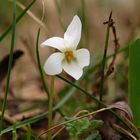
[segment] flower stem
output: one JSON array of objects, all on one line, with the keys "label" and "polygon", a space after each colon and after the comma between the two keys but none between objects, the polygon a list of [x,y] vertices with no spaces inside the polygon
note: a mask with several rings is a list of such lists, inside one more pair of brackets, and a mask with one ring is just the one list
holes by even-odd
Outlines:
[{"label": "flower stem", "polygon": [[40,78],[42,82],[43,87],[45,91],[47,98],[48,96],[48,101],[50,97],[49,98],[50,94],[48,89],[48,85],[47,87],[44,76],[43,71],[42,65],[40,61],[40,56],[38,46],[39,39],[40,31],[40,27],[38,30],[36,42],[36,54],[38,67],[40,75]]},{"label": "flower stem", "polygon": [[[49,103],[49,107],[48,111],[49,109],[48,116],[48,129],[50,129],[52,125],[52,115],[53,109],[52,111],[53,106],[53,102],[54,88],[54,83],[55,79],[54,76],[52,76],[51,81],[51,85],[50,94]],[[52,135],[51,130],[48,134],[48,140],[52,140]]]},{"label": "flower stem", "polygon": [[102,101],[103,90],[104,80],[105,67],[106,61],[107,52],[108,46],[109,37],[110,31],[110,26],[112,23],[112,18],[111,20],[112,13],[111,11],[109,18],[109,21],[108,19],[107,24],[108,24],[106,34],[105,45],[103,58],[101,68],[102,66],[101,79],[100,89],[99,96],[99,100]]}]

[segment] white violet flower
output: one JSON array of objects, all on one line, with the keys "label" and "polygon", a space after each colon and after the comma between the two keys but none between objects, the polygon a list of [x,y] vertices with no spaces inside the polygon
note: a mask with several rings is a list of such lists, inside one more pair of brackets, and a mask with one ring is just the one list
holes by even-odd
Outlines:
[{"label": "white violet flower", "polygon": [[80,49],[76,50],[76,49],[81,37],[81,31],[82,25],[80,20],[78,16],[76,14],[64,34],[64,38],[57,37],[53,37],[48,39],[41,44],[41,46],[49,46],[57,49],[61,52],[56,52],[49,56],[49,57],[45,63],[44,68],[46,74],[51,75],[56,75],[61,73],[62,71],[63,70],[77,80],[82,76],[84,67],[89,65],[90,61],[90,55],[88,50],[86,49]]}]

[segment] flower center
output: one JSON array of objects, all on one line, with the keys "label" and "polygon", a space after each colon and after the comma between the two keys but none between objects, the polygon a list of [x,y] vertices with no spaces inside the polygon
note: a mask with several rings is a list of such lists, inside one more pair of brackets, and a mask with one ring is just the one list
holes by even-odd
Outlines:
[{"label": "flower center", "polygon": [[65,54],[65,58],[69,64],[73,59],[75,59],[73,52],[74,51],[67,51],[63,54]]}]

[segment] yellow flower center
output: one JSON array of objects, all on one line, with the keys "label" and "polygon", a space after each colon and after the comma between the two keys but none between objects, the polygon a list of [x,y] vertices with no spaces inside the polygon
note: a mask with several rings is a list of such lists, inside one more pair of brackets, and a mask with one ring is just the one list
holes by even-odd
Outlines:
[{"label": "yellow flower center", "polygon": [[65,54],[65,58],[69,64],[73,59],[75,59],[73,52],[74,51],[67,51],[63,54]]}]

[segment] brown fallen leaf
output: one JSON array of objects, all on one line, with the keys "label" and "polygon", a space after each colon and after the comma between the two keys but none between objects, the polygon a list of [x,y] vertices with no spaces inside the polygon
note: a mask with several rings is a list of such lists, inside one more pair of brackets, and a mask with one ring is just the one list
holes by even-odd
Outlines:
[{"label": "brown fallen leaf", "polygon": [[126,116],[127,115],[129,118],[129,120],[133,120],[133,115],[131,110],[129,106],[126,102],[122,101],[119,101],[109,106],[112,108],[117,109],[118,109],[124,112]]},{"label": "brown fallen leaf", "polygon": [[[129,136],[131,135],[122,135],[122,133],[121,133],[117,130],[115,126],[119,126],[123,129],[127,131],[129,131],[112,113],[108,111],[106,111],[98,113],[95,117],[97,119],[103,120],[104,123],[103,124],[99,129],[101,136],[102,134],[102,139],[105,140],[121,140],[121,139],[125,140],[129,140],[133,139]],[[129,126],[134,128],[135,132],[136,130],[133,124],[132,120],[133,116],[131,110],[129,106],[126,102],[117,102],[109,106],[114,112],[116,112],[126,123],[126,119],[130,120],[128,121],[127,122]],[[131,132],[129,133],[132,134],[133,137],[133,132]]]},{"label": "brown fallen leaf", "polygon": [[[8,70],[9,56],[9,54],[5,56],[0,62],[0,83],[3,81],[7,74]],[[13,57],[12,68],[13,68],[17,60],[24,54],[22,50],[17,50],[13,53]]]}]

